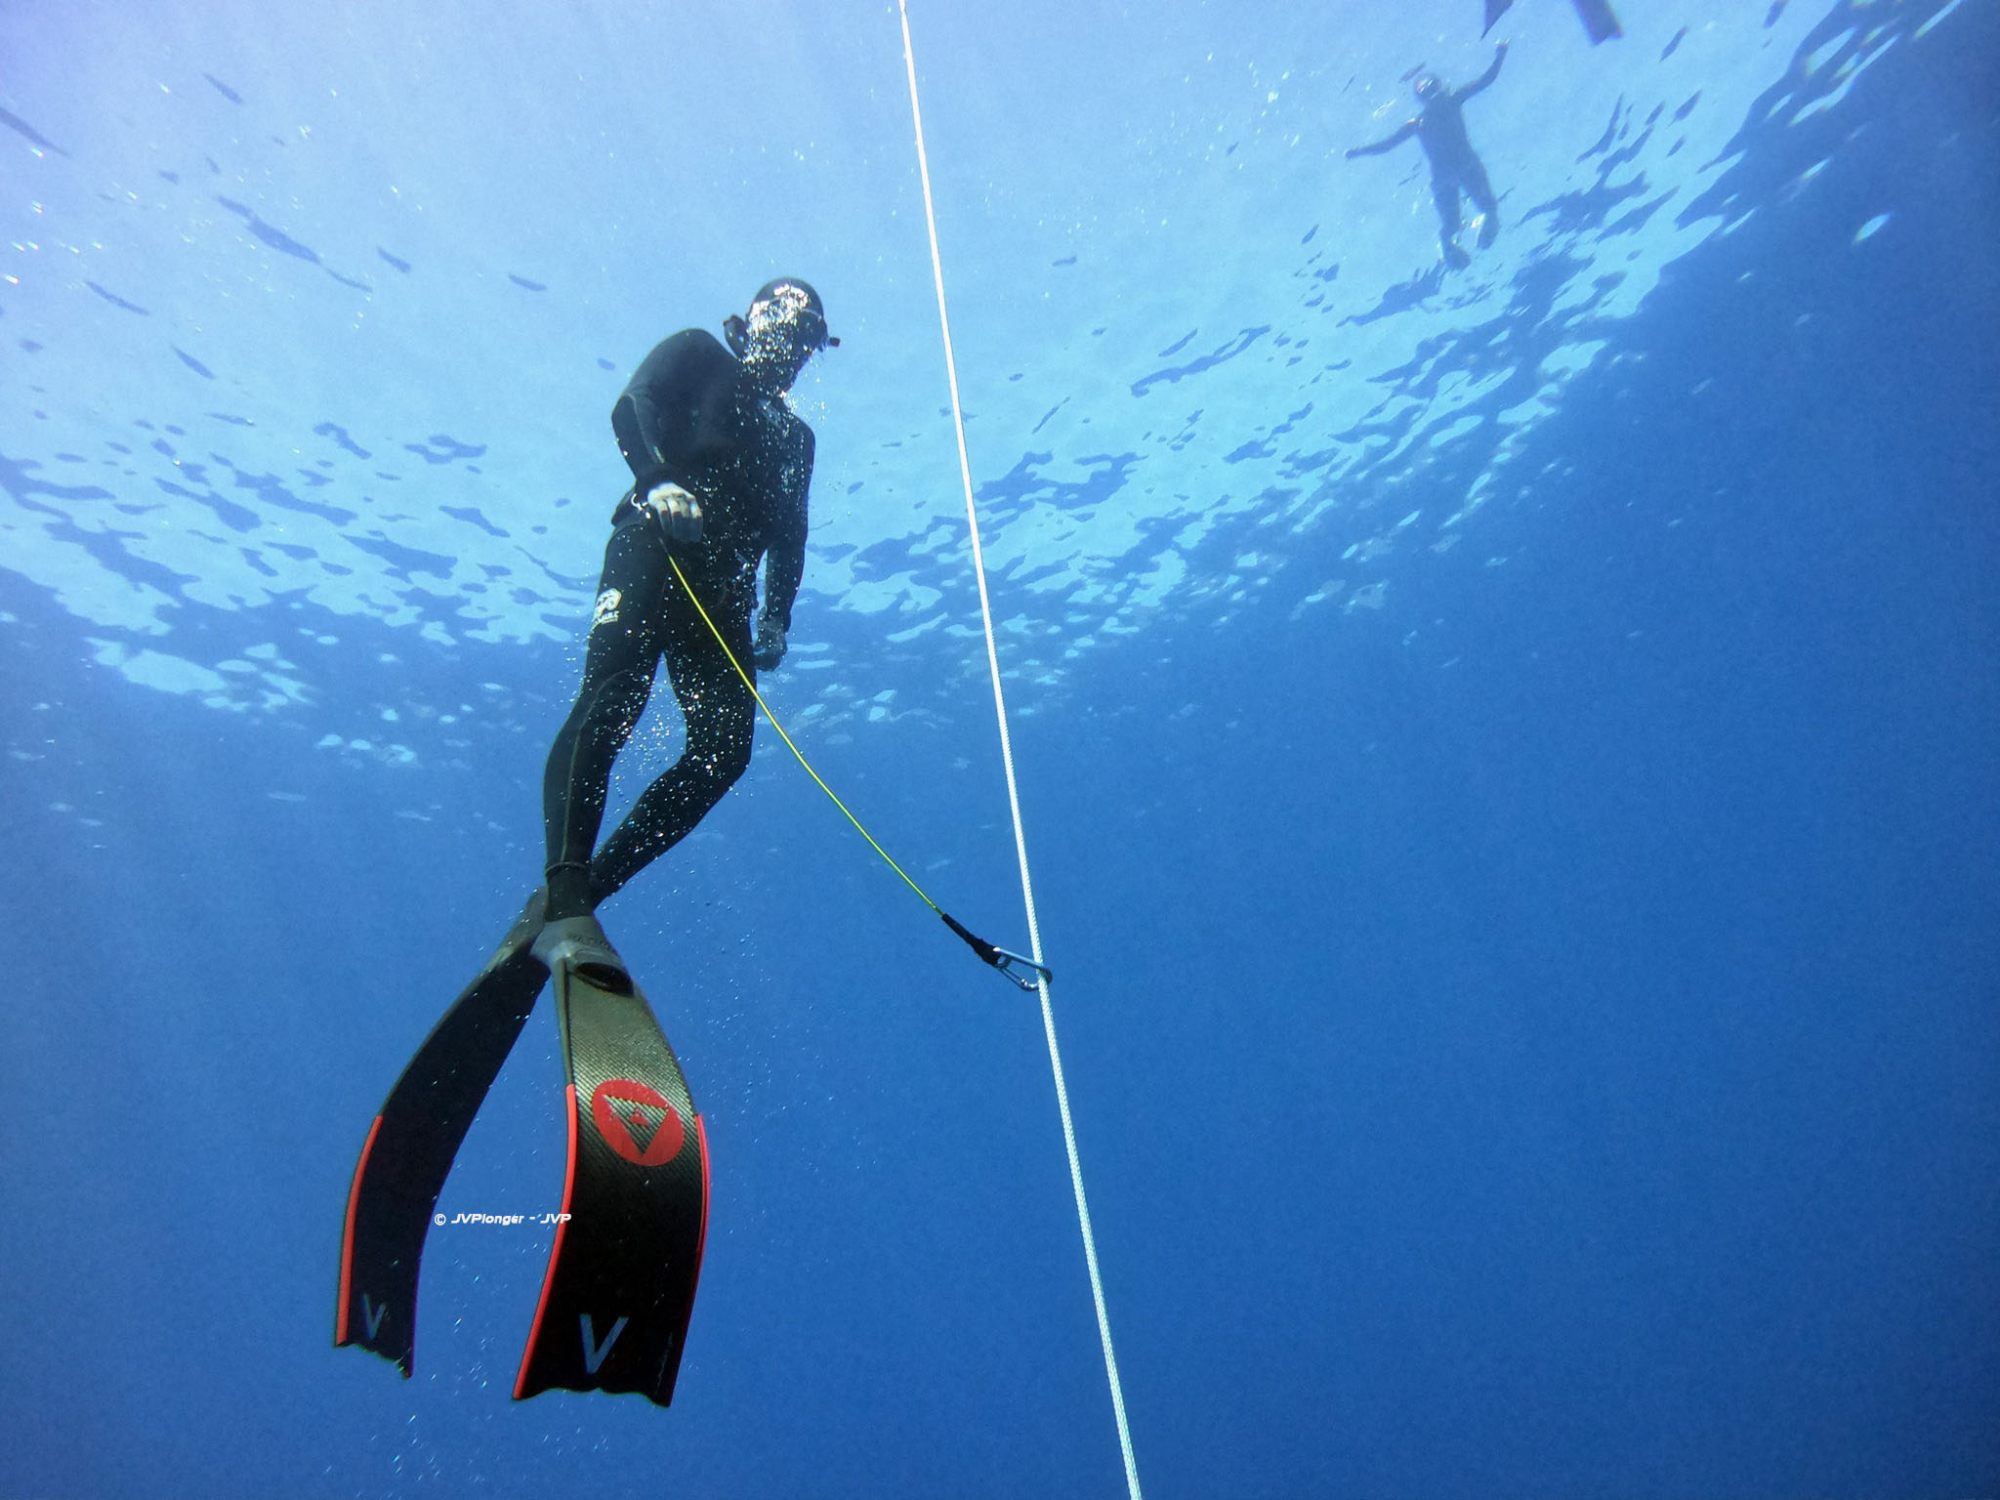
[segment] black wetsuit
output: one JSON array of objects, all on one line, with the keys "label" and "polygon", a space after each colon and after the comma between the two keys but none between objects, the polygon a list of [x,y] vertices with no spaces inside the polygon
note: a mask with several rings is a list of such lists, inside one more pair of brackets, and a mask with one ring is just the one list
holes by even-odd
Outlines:
[{"label": "black wetsuit", "polygon": [[[673,545],[689,583],[746,671],[752,671],[752,619],[759,561],[765,561],[764,615],[786,630],[803,572],[814,436],[779,394],[758,387],[745,367],[708,333],[690,329],[666,338],[646,357],[612,410],[613,429],[636,479],[613,513],[579,696],[551,749],[543,783],[550,919],[594,906],[691,831],[749,765],[756,710],[753,699],[668,565],[668,542],[644,501],[651,487],[671,480],[696,496],[704,515],[700,541]],[[622,823],[595,851],[612,765],[642,715],[662,658],[685,721],[686,739],[681,757],[647,788]]]},{"label": "black wetsuit", "polygon": [[1470,198],[1486,217],[1479,236],[1482,247],[1491,244],[1499,226],[1496,198],[1482,163],[1470,144],[1462,113],[1463,102],[1495,81],[1505,57],[1504,42],[1486,72],[1467,86],[1454,91],[1440,86],[1424,103],[1421,113],[1384,140],[1347,151],[1349,157],[1385,152],[1415,135],[1424,151],[1430,168],[1433,197],[1440,221],[1440,239],[1447,261],[1463,266],[1469,259],[1456,241],[1462,226],[1460,194]]}]

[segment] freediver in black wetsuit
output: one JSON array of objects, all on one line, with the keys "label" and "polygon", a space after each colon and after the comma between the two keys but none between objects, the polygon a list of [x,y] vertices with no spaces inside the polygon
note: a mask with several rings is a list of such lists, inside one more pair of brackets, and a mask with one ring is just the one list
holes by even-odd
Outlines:
[{"label": "freediver in black wetsuit", "polygon": [[1434,200],[1440,220],[1440,239],[1445,260],[1456,269],[1469,265],[1470,257],[1457,240],[1462,225],[1460,193],[1472,199],[1484,216],[1479,238],[1481,249],[1491,245],[1498,231],[1497,200],[1479,157],[1472,149],[1462,116],[1463,102],[1496,81],[1509,44],[1502,40],[1491,65],[1478,79],[1458,90],[1449,89],[1436,77],[1427,73],[1416,80],[1415,92],[1422,106],[1420,113],[1384,140],[1345,151],[1347,159],[1386,152],[1415,135],[1428,158]]},{"label": "freediver in black wetsuit", "polygon": [[[781,662],[803,569],[815,437],[784,397],[810,355],[832,342],[819,296],[806,282],[787,277],[760,288],[744,317],[725,321],[728,349],[704,330],[684,329],[654,347],[612,409],[613,429],[636,481],[614,509],[577,702],[552,744],[543,781],[548,922],[587,913],[694,829],[749,765],[756,704],[668,563],[676,558],[700,602],[744,668],[771,671]],[[686,724],[683,754],[643,792],[623,823],[597,848],[612,765],[642,716],[662,658]],[[752,624],[759,561],[765,568],[762,608]]]},{"label": "freediver in black wetsuit", "polygon": [[[651,350],[612,409],[613,430],[635,480],[614,511],[578,699],[550,750],[544,781],[547,884],[533,893],[497,951],[446,1011],[398,1078],[369,1130],[348,1191],[334,1343],[367,1348],[411,1372],[423,1243],[458,1150],[545,987],[554,986],[564,1067],[569,1149],[562,1218],[513,1393],[520,1400],[549,1389],[640,1393],[662,1407],[672,1402],[698,1281],[710,1199],[706,1133],[675,1055],[638,985],[592,913],[597,904],[693,829],[749,765],[756,707],[747,676],[780,663],[803,568],[814,435],[785,399],[802,366],[831,340],[819,296],[806,282],[786,278],[760,288],[744,317],[725,320],[729,349],[702,330],[677,332]],[[662,658],[686,722],[686,746],[601,848],[595,848],[613,763],[644,711]],[[1008,955],[989,947],[981,956],[1005,973]],[[765,568],[762,611],[756,611],[758,565]]]}]

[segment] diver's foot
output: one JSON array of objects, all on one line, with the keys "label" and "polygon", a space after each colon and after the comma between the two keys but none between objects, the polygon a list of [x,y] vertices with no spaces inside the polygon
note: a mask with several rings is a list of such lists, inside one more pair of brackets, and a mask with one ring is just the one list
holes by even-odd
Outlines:
[{"label": "diver's foot", "polygon": [[1468,252],[1454,242],[1447,242],[1443,247],[1444,258],[1449,265],[1457,269],[1463,269],[1470,265],[1470,257]]},{"label": "diver's foot", "polygon": [[1483,219],[1478,235],[1477,242],[1481,249],[1489,248],[1496,240],[1499,227],[1497,215],[1487,214]]},{"label": "diver's foot", "polygon": [[596,987],[617,995],[631,995],[636,991],[622,958],[612,946],[593,916],[584,915],[547,923],[536,938],[531,950],[534,956],[553,971],[559,965],[566,965]]},{"label": "diver's foot", "polygon": [[588,864],[574,863],[553,865],[548,872],[546,911],[546,920],[552,922],[589,914],[594,910],[597,900]]}]

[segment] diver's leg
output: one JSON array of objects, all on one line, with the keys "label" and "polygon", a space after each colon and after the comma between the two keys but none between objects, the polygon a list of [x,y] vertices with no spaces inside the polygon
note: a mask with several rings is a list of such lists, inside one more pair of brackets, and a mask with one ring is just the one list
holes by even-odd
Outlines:
[{"label": "diver's leg", "polygon": [[1481,212],[1483,218],[1477,242],[1481,248],[1489,247],[1497,236],[1499,223],[1497,199],[1482,163],[1474,157],[1463,177],[1464,190]]},{"label": "diver's leg", "polygon": [[1462,224],[1457,180],[1440,175],[1433,177],[1432,186],[1433,196],[1440,222],[1440,241],[1444,257],[1450,265],[1461,268],[1469,264],[1469,254],[1457,243]]},{"label": "diver's leg", "polygon": [[545,769],[543,796],[550,921],[581,914],[595,905],[589,887],[590,859],[603,816],[612,766],[646,707],[660,654],[660,623],[667,576],[665,549],[651,524],[629,523],[617,527],[608,543],[588,643],[583,679],[576,703],[552,745]]},{"label": "diver's leg", "polygon": [[[673,689],[686,723],[686,743],[681,757],[650,785],[591,862],[591,884],[597,900],[608,896],[692,831],[749,766],[756,714],[755,699],[691,605],[669,594],[661,644]],[[724,600],[720,608],[704,599],[739,663],[751,672],[750,606],[743,600]]]}]

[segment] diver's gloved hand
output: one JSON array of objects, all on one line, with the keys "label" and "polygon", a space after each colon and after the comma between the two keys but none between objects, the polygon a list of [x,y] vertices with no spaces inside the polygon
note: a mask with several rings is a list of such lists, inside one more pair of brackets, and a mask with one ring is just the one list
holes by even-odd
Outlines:
[{"label": "diver's gloved hand", "polygon": [[775,671],[787,652],[787,633],[768,612],[760,612],[757,618],[753,654],[754,665],[761,672]]},{"label": "diver's gloved hand", "polygon": [[702,535],[703,515],[699,501],[691,492],[670,480],[650,486],[642,502],[668,541],[686,543],[699,541]]}]

